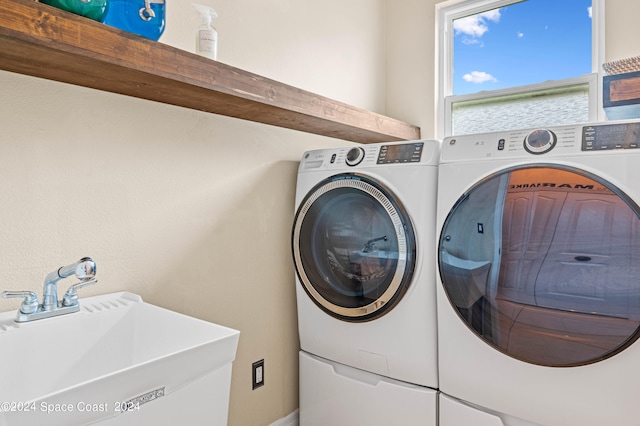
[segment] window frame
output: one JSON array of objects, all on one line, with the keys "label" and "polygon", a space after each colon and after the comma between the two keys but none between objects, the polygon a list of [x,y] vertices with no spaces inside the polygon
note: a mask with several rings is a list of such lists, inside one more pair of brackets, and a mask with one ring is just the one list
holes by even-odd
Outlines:
[{"label": "window frame", "polygon": [[452,124],[452,105],[457,102],[472,100],[488,99],[500,96],[530,92],[572,86],[582,83],[587,83],[589,87],[589,113],[590,121],[603,121],[605,117],[602,102],[601,66],[604,61],[604,0],[592,0],[592,73],[581,76],[529,85],[463,95],[453,95],[453,39],[454,35],[453,20],[483,12],[493,9],[518,3],[524,0],[448,0],[436,4],[436,78],[435,133],[440,140],[450,135]]}]

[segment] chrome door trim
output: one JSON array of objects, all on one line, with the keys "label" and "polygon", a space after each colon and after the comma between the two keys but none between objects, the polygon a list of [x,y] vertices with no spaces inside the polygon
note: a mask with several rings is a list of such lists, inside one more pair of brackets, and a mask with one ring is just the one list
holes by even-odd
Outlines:
[{"label": "chrome door trim", "polygon": [[[304,289],[314,302],[328,313],[352,321],[364,321],[376,318],[384,314],[401,299],[409,285],[415,265],[415,241],[407,242],[407,226],[413,231],[409,216],[400,202],[392,196],[390,191],[374,179],[353,173],[346,173],[327,178],[310,191],[302,202],[295,216],[292,240],[293,255],[297,274]],[[301,257],[300,246],[300,234],[302,225],[307,214],[312,205],[323,195],[338,188],[349,188],[361,191],[371,196],[383,207],[394,225],[395,234],[398,242],[398,261],[395,273],[391,282],[384,293],[375,301],[362,307],[348,308],[336,305],[325,299],[315,288],[305,272]]]}]

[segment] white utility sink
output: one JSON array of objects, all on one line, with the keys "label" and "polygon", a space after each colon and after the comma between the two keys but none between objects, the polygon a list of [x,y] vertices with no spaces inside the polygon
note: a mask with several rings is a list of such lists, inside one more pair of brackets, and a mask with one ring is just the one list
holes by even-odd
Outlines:
[{"label": "white utility sink", "polygon": [[140,296],[126,292],[80,299],[80,312],[26,323],[15,323],[15,311],[0,313],[0,426],[34,425],[55,425],[68,426],[98,423],[112,425],[223,425],[227,423],[232,362],[235,358],[239,335],[238,331],[180,314],[143,302]]}]

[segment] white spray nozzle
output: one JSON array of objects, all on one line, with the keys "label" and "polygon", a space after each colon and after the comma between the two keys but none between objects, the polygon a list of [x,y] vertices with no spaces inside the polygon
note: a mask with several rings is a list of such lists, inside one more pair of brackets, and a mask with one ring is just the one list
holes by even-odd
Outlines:
[{"label": "white spray nozzle", "polygon": [[218,17],[217,12],[211,7],[200,4],[194,3],[192,5],[200,17],[202,21],[202,23],[206,24],[210,24],[212,20]]}]

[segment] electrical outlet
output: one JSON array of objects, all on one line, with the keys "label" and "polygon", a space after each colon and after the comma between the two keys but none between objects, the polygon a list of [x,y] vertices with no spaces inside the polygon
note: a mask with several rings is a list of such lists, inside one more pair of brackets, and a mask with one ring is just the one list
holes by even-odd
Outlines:
[{"label": "electrical outlet", "polygon": [[264,359],[257,361],[252,364],[252,388],[253,390],[264,385]]}]

